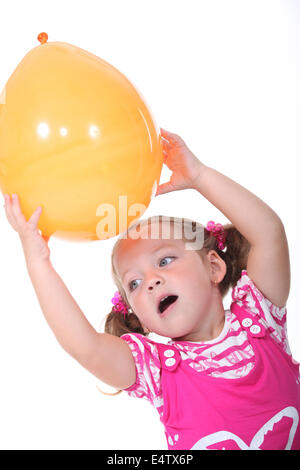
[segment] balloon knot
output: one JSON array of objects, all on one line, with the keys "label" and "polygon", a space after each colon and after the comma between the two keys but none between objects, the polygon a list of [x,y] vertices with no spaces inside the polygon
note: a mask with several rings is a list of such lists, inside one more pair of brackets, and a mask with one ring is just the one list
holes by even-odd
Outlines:
[{"label": "balloon knot", "polygon": [[48,38],[48,37],[47,33],[43,32],[39,34],[37,38],[40,43],[43,44],[47,42]]}]

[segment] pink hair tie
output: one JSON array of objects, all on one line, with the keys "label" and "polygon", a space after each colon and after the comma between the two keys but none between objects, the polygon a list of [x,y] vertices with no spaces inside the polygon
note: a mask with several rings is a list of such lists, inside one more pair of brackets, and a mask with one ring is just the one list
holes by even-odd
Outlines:
[{"label": "pink hair tie", "polygon": [[217,239],[218,245],[219,250],[223,250],[225,249],[226,235],[224,228],[222,224],[217,224],[216,225],[214,221],[209,221],[207,224],[206,229],[211,232],[213,236]]},{"label": "pink hair tie", "polygon": [[124,316],[124,321],[125,319],[125,315],[128,314],[129,310],[128,306],[124,300],[118,290],[114,293],[114,297],[111,300],[114,306],[112,307],[112,311],[114,311],[116,313],[122,313]]}]

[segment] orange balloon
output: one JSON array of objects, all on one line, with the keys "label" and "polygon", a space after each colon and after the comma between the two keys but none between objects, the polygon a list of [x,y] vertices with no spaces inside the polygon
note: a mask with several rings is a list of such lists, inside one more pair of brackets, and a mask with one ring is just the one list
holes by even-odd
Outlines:
[{"label": "orange balloon", "polygon": [[41,33],[38,38],[42,42],[26,55],[10,77],[1,96],[0,105],[0,187],[3,194],[18,194],[22,211],[27,221],[39,204],[43,207],[38,227],[46,237],[54,235],[61,239],[82,241],[108,238],[126,230],[129,225],[142,214],[149,204],[159,182],[163,160],[161,135],[141,95],[126,77],[114,67],[97,56],[70,44],[59,42],[47,43],[47,33]]}]

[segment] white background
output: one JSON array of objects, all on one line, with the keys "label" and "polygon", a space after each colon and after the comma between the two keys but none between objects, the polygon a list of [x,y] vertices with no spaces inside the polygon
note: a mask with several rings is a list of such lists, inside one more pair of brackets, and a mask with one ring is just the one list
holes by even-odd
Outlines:
[{"label": "white background", "polygon": [[[5,0],[1,5],[0,48],[1,53],[0,90],[24,55],[38,44],[37,35],[44,30],[49,34],[49,41],[67,42],[89,51],[115,66],[130,79],[143,95],[158,125],[180,135],[200,160],[235,180],[260,197],[275,210],[284,222],[289,243],[292,273],[291,293],[288,302],[288,328],[290,344],[294,357],[300,362],[299,269],[299,191],[297,187],[299,171],[299,139],[297,135],[299,124],[299,38],[296,34],[300,15],[299,1],[255,0],[188,1],[167,0],[27,1]],[[66,354],[59,345],[44,319],[27,273],[22,250],[17,233],[10,227],[1,205],[0,216],[0,284],[0,448],[5,449],[167,449],[163,427],[155,410],[147,401],[131,398],[124,392],[115,397],[104,396],[96,388],[97,384],[107,391],[115,391],[96,379]],[[49,241],[52,263],[93,326],[102,332],[104,318],[110,309],[110,300],[115,290],[110,275],[110,254],[115,239],[84,244],[64,242],[54,238]],[[188,190],[167,194],[154,199],[144,215],[163,214],[195,218],[204,224],[209,220],[224,223],[226,218],[197,192]],[[167,181],[169,170],[163,170],[161,181]]]}]

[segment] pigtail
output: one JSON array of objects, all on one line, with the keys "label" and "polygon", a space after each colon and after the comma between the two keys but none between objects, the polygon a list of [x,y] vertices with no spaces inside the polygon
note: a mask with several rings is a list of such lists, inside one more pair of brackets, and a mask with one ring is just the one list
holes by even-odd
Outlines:
[{"label": "pigtail", "polygon": [[129,333],[138,333],[147,336],[148,334],[144,330],[137,316],[132,312],[130,312],[124,316],[119,313],[112,311],[107,315],[105,323],[104,328],[105,333],[108,333],[120,337],[124,334]]},{"label": "pigtail", "polygon": [[226,236],[226,250],[222,251],[217,248],[214,248],[221,258],[225,261],[227,269],[223,280],[219,285],[220,292],[223,298],[225,296],[230,288],[235,286],[241,276],[242,270],[247,269],[247,262],[250,249],[251,246],[247,239],[231,224],[226,224],[224,228]]}]

